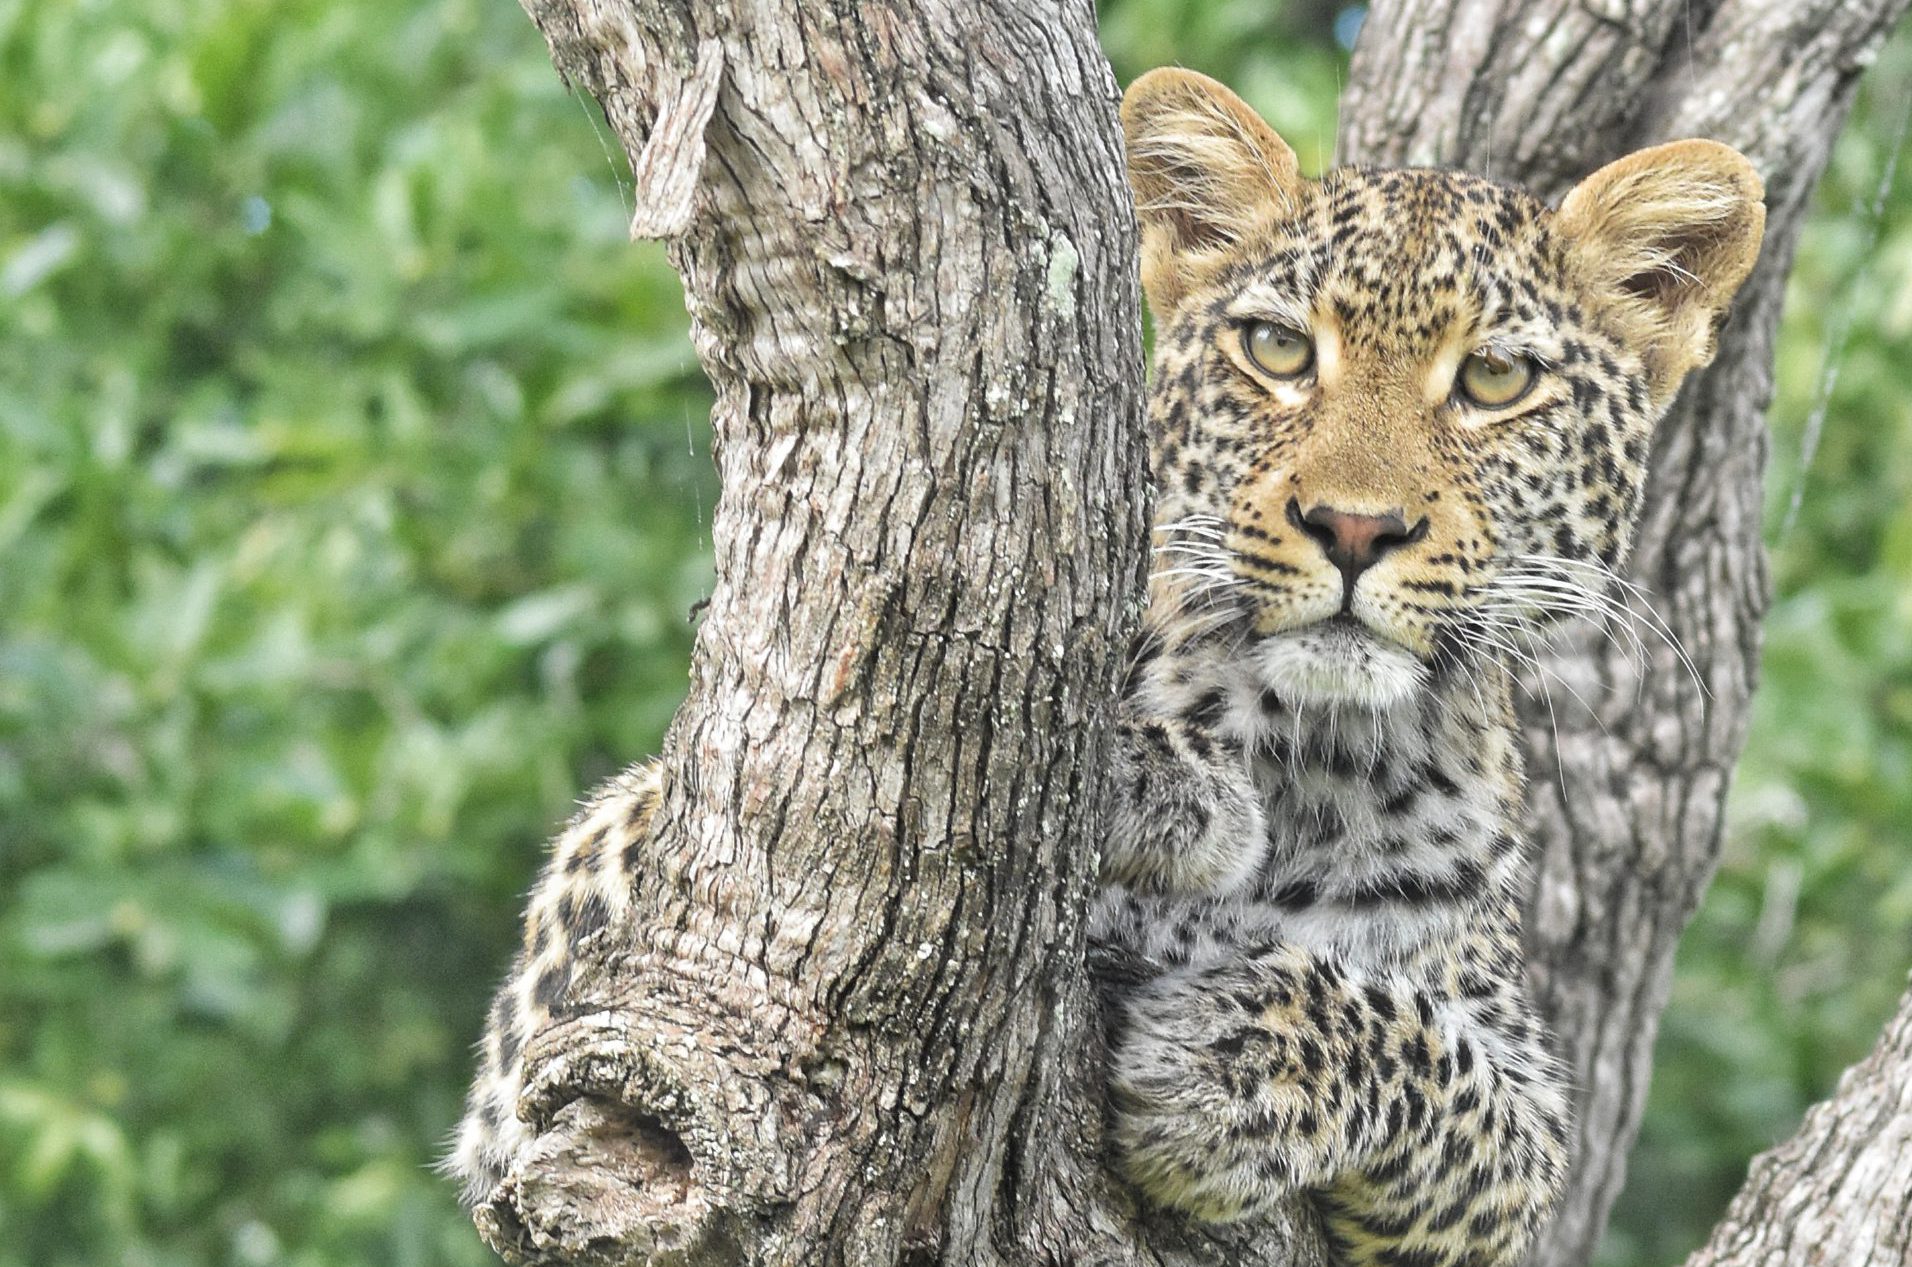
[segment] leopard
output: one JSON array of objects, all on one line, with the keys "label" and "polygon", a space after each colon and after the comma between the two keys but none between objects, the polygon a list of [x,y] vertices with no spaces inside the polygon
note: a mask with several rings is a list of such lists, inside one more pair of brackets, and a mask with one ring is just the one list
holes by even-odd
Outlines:
[{"label": "leopard", "polygon": [[1524,188],[1455,169],[1344,165],[1304,178],[1293,150],[1239,95],[1196,71],[1164,67],[1134,81],[1120,107],[1155,349],[1148,415],[1156,565],[1117,713],[1112,802],[1089,941],[1108,1026],[1111,1161],[1148,1203],[1218,1225],[1262,1218],[1291,1198],[1314,1206],[1333,1261],[1346,1267],[1514,1267],[1561,1199],[1572,1161],[1571,1085],[1529,984],[1522,920],[1534,866],[1515,707],[1523,664],[1590,616],[1610,614],[1645,498],[1655,427],[1688,373],[1710,362],[1732,299],[1756,262],[1764,230],[1764,187],[1752,164],[1725,144],[1693,138],[1645,148],[1597,168],[1552,207]]},{"label": "leopard", "polygon": [[[1449,169],[1341,167],[1304,179],[1292,148],[1234,92],[1195,71],[1149,71],[1125,93],[1120,113],[1156,350],[1147,413],[1155,559],[1114,719],[1088,955],[1105,1019],[1109,1165],[1144,1203],[1202,1224],[1252,1222],[1294,1198],[1314,1203],[1334,1259],[1347,1267],[1512,1267],[1533,1240],[1567,1181],[1571,1090],[1526,982],[1522,916],[1531,867],[1514,702],[1523,651],[1582,620],[1617,577],[1639,518],[1654,427],[1688,372],[1709,362],[1731,299],[1759,254],[1764,190],[1747,160],[1718,142],[1685,140],[1636,152],[1592,173],[1553,209],[1522,188]],[[527,1046],[563,1009],[585,944],[629,920],[631,872],[654,827],[666,775],[649,761],[600,788],[558,835],[526,906],[521,946],[487,1013],[476,1072],[446,1165],[470,1206],[486,1202],[536,1143],[519,1111]]]}]

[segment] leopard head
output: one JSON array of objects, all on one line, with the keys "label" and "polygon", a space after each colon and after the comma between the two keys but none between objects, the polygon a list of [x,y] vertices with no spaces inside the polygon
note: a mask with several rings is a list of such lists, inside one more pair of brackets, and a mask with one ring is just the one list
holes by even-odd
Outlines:
[{"label": "leopard head", "polygon": [[1190,628],[1232,624],[1269,685],[1296,699],[1384,707],[1408,697],[1456,659],[1504,656],[1515,644],[1594,607],[1626,553],[1641,504],[1653,429],[1687,373],[1712,359],[1718,325],[1758,255],[1764,218],[1762,182],[1744,157],[1718,142],[1691,139],[1642,150],[1593,172],[1553,208],[1513,185],[1450,170],[1347,167],[1304,179],[1289,146],[1247,105],[1220,84],[1185,70],[1155,70],[1131,86],[1122,109],[1131,180],[1142,228],[1142,279],[1157,331],[1149,426],[1158,492],[1158,578],[1150,598],[1183,614]]}]

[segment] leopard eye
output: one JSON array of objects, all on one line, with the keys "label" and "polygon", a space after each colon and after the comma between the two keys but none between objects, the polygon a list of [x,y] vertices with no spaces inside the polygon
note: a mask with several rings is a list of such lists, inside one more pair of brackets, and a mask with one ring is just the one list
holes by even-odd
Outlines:
[{"label": "leopard eye", "polygon": [[1513,404],[1526,394],[1537,377],[1535,364],[1528,357],[1505,354],[1488,349],[1473,353],[1461,364],[1458,380],[1462,393],[1474,404],[1487,408],[1501,408]]},{"label": "leopard eye", "polygon": [[1264,373],[1280,378],[1292,378],[1305,373],[1314,363],[1314,347],[1308,336],[1286,325],[1269,321],[1257,321],[1247,326],[1242,336],[1244,350],[1250,361]]}]

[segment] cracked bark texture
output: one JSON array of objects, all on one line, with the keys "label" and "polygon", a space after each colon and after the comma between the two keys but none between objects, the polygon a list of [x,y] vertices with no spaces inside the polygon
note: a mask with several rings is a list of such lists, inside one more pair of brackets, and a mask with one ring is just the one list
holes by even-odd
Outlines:
[{"label": "cracked bark texture", "polygon": [[[690,693],[666,741],[662,825],[635,872],[636,925],[595,942],[563,1015],[530,1045],[525,1103],[540,1141],[477,1218],[487,1238],[513,1261],[578,1264],[1319,1264],[1320,1243],[1306,1214],[1215,1238],[1139,1212],[1099,1164],[1100,1062],[1080,960],[1107,715],[1145,557],[1135,245],[1114,116],[1116,95],[1087,0],[524,0],[564,76],[601,102],[638,175],[634,233],[667,237],[684,280],[698,353],[715,387],[717,585],[698,638]],[[1536,970],[1583,1088],[1578,1180],[1540,1263],[1582,1263],[1603,1223],[1635,1130],[1674,942],[1713,867],[1726,782],[1743,735],[1765,595],[1758,497],[1773,323],[1801,214],[1867,58],[1907,0],[1568,4],[1555,0],[1404,0],[1369,15],[1344,109],[1343,159],[1466,163],[1556,192],[1602,161],[1662,137],[1716,135],[1750,154],[1769,181],[1769,246],[1713,371],[1690,385],[1660,438],[1659,477],[1634,570],[1693,657],[1709,700],[1658,650],[1641,670],[1588,642],[1554,659],[1597,716],[1529,710],[1535,829],[1545,857],[1532,928]]]}]

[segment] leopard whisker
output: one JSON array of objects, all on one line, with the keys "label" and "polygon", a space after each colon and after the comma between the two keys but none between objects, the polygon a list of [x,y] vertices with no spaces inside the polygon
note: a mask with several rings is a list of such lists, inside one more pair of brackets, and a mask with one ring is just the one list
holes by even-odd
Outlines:
[{"label": "leopard whisker", "polygon": [[[1615,573],[1610,567],[1594,561],[1542,555],[1522,555],[1510,562],[1507,573],[1514,580],[1524,582],[1549,581],[1562,589],[1594,597],[1606,605],[1605,610],[1637,638],[1637,627],[1642,624],[1674,655],[1704,701],[1711,695],[1698,669],[1671,626],[1654,605],[1646,588]],[[1583,577],[1572,575],[1575,569],[1591,576],[1598,586],[1587,584]],[[1622,590],[1627,601],[1615,598],[1606,587]],[[1643,641],[1639,657],[1646,658]]]},{"label": "leopard whisker", "polygon": [[1645,646],[1632,626],[1618,611],[1580,596],[1571,597],[1548,592],[1522,592],[1510,590],[1480,605],[1478,610],[1492,614],[1510,628],[1517,627],[1529,638],[1539,636],[1532,619],[1536,612],[1550,616],[1597,621],[1603,630],[1618,630],[1614,642],[1636,676],[1643,675],[1645,664]]},{"label": "leopard whisker", "polygon": [[1543,614],[1595,620],[1606,630],[1618,630],[1622,648],[1635,672],[1641,672],[1645,662],[1645,646],[1627,609],[1606,596],[1593,594],[1576,587],[1563,588],[1552,578],[1523,578],[1514,582],[1494,585],[1492,603],[1518,603],[1535,609]]},{"label": "leopard whisker", "polygon": [[1636,620],[1644,618],[1648,627],[1677,657],[1703,699],[1710,698],[1710,693],[1697,668],[1668,621],[1653,603],[1651,593],[1644,587],[1622,576],[1604,564],[1588,560],[1558,559],[1553,561],[1555,566],[1578,567],[1591,572],[1607,584],[1619,588],[1644,609],[1643,613],[1635,611],[1630,602],[1623,605],[1629,616]]},{"label": "leopard whisker", "polygon": [[1547,707],[1559,783],[1564,798],[1568,787],[1561,747],[1558,714],[1552,694],[1551,680],[1561,680],[1545,666],[1536,654],[1522,650],[1511,642],[1510,637],[1515,627],[1484,620],[1472,626],[1475,634],[1503,653],[1514,665],[1529,667],[1534,673],[1539,695]]}]

